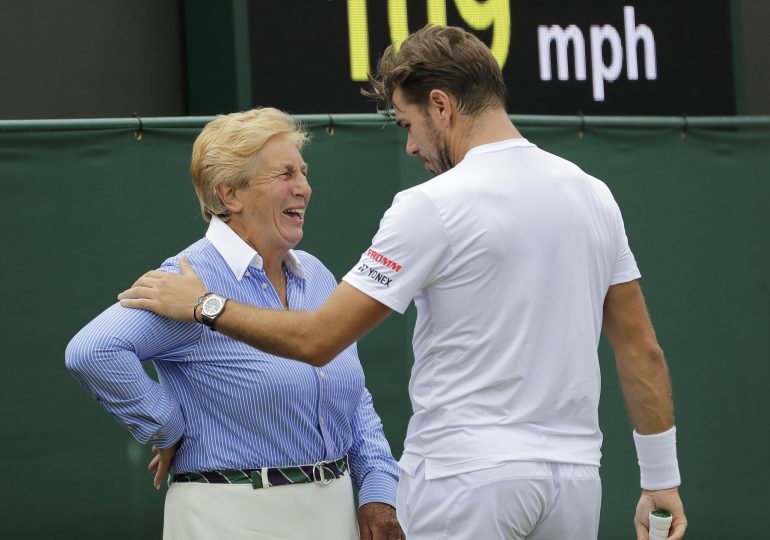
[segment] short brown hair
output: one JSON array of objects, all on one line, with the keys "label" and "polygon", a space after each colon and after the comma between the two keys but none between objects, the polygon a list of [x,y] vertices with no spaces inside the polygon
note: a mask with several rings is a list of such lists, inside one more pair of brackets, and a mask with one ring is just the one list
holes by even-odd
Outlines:
[{"label": "short brown hair", "polygon": [[194,187],[198,198],[204,220],[208,222],[213,214],[228,222],[229,213],[219,198],[216,190],[218,185],[230,185],[236,188],[246,187],[256,174],[258,164],[255,156],[272,136],[286,133],[300,152],[309,138],[308,134],[302,130],[298,122],[286,113],[274,108],[256,108],[249,111],[220,115],[206,125],[194,143],[190,168]]},{"label": "short brown hair", "polygon": [[505,107],[507,92],[500,67],[487,46],[473,35],[457,27],[427,25],[409,36],[398,49],[392,44],[386,49],[377,66],[377,74],[368,76],[372,89],[362,91],[363,94],[376,100],[387,109],[391,107],[393,92],[399,87],[410,103],[421,105],[427,103],[430,91],[434,89],[441,89],[457,100],[459,110],[467,114],[473,114],[491,107]]}]

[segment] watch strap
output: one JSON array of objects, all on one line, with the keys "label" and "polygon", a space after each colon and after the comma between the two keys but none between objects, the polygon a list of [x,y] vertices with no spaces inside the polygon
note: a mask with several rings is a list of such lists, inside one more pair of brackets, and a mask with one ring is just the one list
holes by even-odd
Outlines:
[{"label": "watch strap", "polygon": [[197,313],[197,309],[204,301],[208,296],[215,293],[206,292],[196,297],[196,302],[193,307],[193,316],[195,321],[199,323],[204,322],[198,318]]}]

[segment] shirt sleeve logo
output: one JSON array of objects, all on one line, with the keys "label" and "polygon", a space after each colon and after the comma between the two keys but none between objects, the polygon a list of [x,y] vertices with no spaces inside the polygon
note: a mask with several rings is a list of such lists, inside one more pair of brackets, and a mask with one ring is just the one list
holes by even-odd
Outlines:
[{"label": "shirt sleeve logo", "polygon": [[367,256],[376,262],[383,264],[385,267],[393,269],[395,272],[399,272],[402,266],[394,261],[382,255],[371,249],[367,250]]},{"label": "shirt sleeve logo", "polygon": [[[393,278],[387,276],[375,268],[373,268],[368,264],[363,262],[358,266],[357,271],[361,272],[371,279],[387,287],[391,284]],[[376,262],[395,272],[399,272],[402,266],[396,262],[382,255],[371,249],[366,252],[367,257]]]}]

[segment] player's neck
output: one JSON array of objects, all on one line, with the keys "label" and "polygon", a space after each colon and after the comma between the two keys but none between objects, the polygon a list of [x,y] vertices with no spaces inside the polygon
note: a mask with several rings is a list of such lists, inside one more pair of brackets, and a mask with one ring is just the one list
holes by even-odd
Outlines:
[{"label": "player's neck", "polygon": [[452,144],[454,163],[459,163],[468,151],[478,146],[515,138],[520,138],[521,134],[511,122],[506,112],[503,108],[487,110],[472,116],[460,115],[454,128],[456,136],[453,144]]}]

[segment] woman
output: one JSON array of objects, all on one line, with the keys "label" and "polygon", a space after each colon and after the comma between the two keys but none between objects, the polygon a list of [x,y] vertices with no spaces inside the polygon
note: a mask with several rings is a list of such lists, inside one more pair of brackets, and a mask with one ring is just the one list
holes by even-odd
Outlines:
[{"label": "woman", "polygon": [[[177,323],[146,312],[113,305],[72,338],[66,353],[67,367],[98,401],[142,443],[152,441],[156,455],[150,465],[157,489],[167,470],[171,474],[164,515],[164,539],[226,538],[358,539],[351,483],[358,485],[360,537],[404,538],[393,511],[398,472],[367,389],[354,345],[322,369],[262,352],[196,324]],[[204,128],[193,146],[191,173],[204,219],[210,223],[206,236],[163,264],[162,269],[178,273],[179,256],[185,255],[208,287],[238,301],[272,309],[313,310],[321,306],[337,285],[331,273],[312,255],[293,249],[302,238],[305,213],[311,196],[306,165],[300,153],[307,136],[291,117],[276,109],[264,108],[218,117]],[[221,306],[216,296],[202,297],[204,322],[212,328]],[[143,360],[153,360],[161,382],[152,381],[140,366]]]}]

